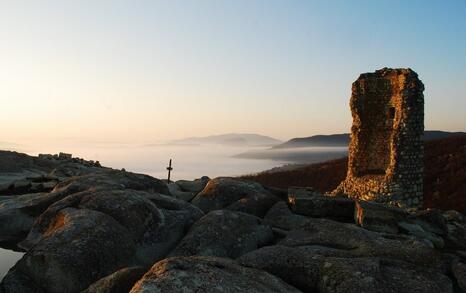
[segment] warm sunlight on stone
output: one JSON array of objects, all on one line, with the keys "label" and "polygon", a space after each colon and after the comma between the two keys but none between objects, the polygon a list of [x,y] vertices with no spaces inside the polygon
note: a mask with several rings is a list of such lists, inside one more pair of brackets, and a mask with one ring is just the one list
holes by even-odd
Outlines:
[{"label": "warm sunlight on stone", "polygon": [[344,182],[335,190],[334,194],[343,193],[355,198],[380,202],[405,207],[421,207],[423,199],[423,143],[422,139],[424,131],[424,86],[415,72],[410,69],[391,69],[385,68],[372,73],[363,74],[353,84],[350,104],[353,117],[353,122],[349,150],[348,173]]}]

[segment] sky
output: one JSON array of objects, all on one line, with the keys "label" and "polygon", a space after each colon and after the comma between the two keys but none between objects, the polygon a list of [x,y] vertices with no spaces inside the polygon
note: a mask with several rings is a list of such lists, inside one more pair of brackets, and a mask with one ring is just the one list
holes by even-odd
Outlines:
[{"label": "sky", "polygon": [[466,131],[466,1],[362,0],[350,1],[273,1],[236,0],[104,1],[25,1],[0,1],[0,141],[15,143],[23,141],[47,141],[71,139],[87,141],[147,142],[234,132],[258,133],[284,139],[321,134],[349,132],[351,121],[349,106],[352,82],[362,73],[385,67],[411,67],[425,84],[425,128],[453,131]]}]

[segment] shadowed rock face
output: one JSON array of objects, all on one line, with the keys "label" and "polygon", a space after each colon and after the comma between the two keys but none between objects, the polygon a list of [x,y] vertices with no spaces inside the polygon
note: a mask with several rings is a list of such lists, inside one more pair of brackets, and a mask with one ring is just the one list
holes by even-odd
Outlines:
[{"label": "shadowed rock face", "polygon": [[354,256],[360,257],[367,256],[376,256],[397,259],[420,265],[433,265],[442,266],[441,254],[423,241],[414,237],[398,234],[386,234],[369,231],[358,227],[352,224],[341,223],[325,219],[310,219],[299,228],[290,231],[284,239],[278,243],[285,246],[295,246],[318,245],[343,250]]},{"label": "shadowed rock face", "polygon": [[404,220],[407,216],[405,211],[401,209],[397,208],[389,208],[379,204],[369,202],[361,201],[357,201],[355,208],[355,222],[359,225],[369,230],[380,232],[397,233],[399,230],[398,222]]},{"label": "shadowed rock face", "polygon": [[172,196],[186,201],[190,201],[200,192],[204,189],[208,182],[209,182],[210,178],[206,176],[192,181],[184,180],[177,180],[179,181],[168,183],[168,187]]},{"label": "shadowed rock face", "polygon": [[264,270],[279,277],[288,283],[301,290],[308,292],[316,292],[317,290],[320,278],[320,268],[323,263],[325,258],[321,255],[314,253],[310,253],[303,247],[294,248],[278,245],[264,247],[241,256],[237,261],[242,265],[259,269]]},{"label": "shadowed rock face", "polygon": [[140,174],[123,171],[108,169],[99,169],[98,171],[81,175],[69,177],[57,185],[53,191],[56,192],[62,192],[68,194],[70,194],[90,189],[97,190],[107,190],[126,189],[139,190],[151,192],[156,192],[164,194],[169,194],[167,185],[162,181],[147,175]]},{"label": "shadowed rock face", "polygon": [[358,199],[371,200],[406,207],[422,207],[423,191],[423,143],[422,138],[424,130],[424,103],[423,94],[424,86],[415,72],[410,69],[393,69],[385,68],[371,73],[362,74],[353,84],[350,104],[353,120],[349,150],[348,171],[346,179],[333,193],[343,193]]},{"label": "shadowed rock face", "polygon": [[122,293],[129,292],[133,286],[145,273],[147,269],[140,267],[128,267],[119,270],[112,274],[99,280],[91,285],[85,290],[81,293]]},{"label": "shadowed rock face", "polygon": [[62,219],[54,221],[44,234],[44,239],[36,244],[33,249],[29,250],[21,260],[10,270],[9,274],[16,275],[24,275],[30,278],[34,284],[47,289],[48,292],[74,292],[84,289],[96,278],[102,277],[111,273],[116,269],[126,266],[131,262],[136,246],[134,242],[128,235],[128,231],[113,218],[100,212],[91,210],[82,210],[74,208],[65,208],[56,216]]},{"label": "shadowed rock face", "polygon": [[217,210],[209,213],[195,223],[189,232],[183,239],[174,251],[169,255],[174,256],[187,256],[196,255],[213,256],[234,258],[272,242],[273,238],[272,230],[268,225],[263,225],[261,220],[254,216],[244,213],[225,210]]},{"label": "shadowed rock face", "polygon": [[351,199],[340,197],[333,197],[327,196],[308,188],[289,188],[288,195],[288,202],[293,213],[313,217],[321,217],[330,218],[342,221],[353,222],[354,216],[355,202]]},{"label": "shadowed rock face", "polygon": [[131,290],[132,293],[147,292],[220,292],[226,293],[233,292],[301,292],[280,279],[263,271],[250,268],[243,267],[231,260],[219,258],[194,256],[195,257],[178,257],[166,259],[155,264]]},{"label": "shadowed rock face", "polygon": [[33,194],[25,194],[7,198],[0,202],[0,242],[11,243],[16,243],[25,238],[27,234],[30,230],[35,220],[48,206],[63,197],[59,194],[53,193],[35,193]]},{"label": "shadowed rock face", "polygon": [[344,259],[340,258],[326,258],[320,269],[321,271],[321,280],[319,283],[319,292],[402,292],[406,293],[413,292],[453,292],[453,286],[451,281],[447,276],[428,269],[417,269],[413,266],[408,264],[397,262],[389,262],[375,258]]},{"label": "shadowed rock face", "polygon": [[357,258],[343,257],[337,250],[321,250],[317,247],[310,246],[288,247],[277,245],[262,248],[238,258],[239,263],[245,266],[264,270],[279,277],[288,283],[305,292],[440,292],[453,292],[452,282],[444,275],[426,268],[418,269],[414,266],[404,262],[392,262],[376,258]]}]

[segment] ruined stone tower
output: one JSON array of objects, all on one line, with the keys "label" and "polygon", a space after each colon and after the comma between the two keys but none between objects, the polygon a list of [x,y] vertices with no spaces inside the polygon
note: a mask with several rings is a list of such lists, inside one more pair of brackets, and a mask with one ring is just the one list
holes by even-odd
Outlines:
[{"label": "ruined stone tower", "polygon": [[423,84],[418,78],[417,74],[410,69],[393,69],[385,68],[371,73],[361,74],[359,78],[353,83],[350,104],[353,120],[349,150],[349,156],[347,177],[332,194],[343,193],[354,198],[379,202],[404,207],[414,208],[422,206],[423,194],[423,147],[424,115]]}]

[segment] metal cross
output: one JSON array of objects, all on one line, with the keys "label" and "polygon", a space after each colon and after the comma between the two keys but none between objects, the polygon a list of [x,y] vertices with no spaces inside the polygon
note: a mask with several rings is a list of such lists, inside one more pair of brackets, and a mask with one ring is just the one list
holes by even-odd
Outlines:
[{"label": "metal cross", "polygon": [[171,171],[173,170],[172,165],[172,159],[170,159],[169,164],[170,165],[166,168],[168,171],[168,183],[170,183]]}]

